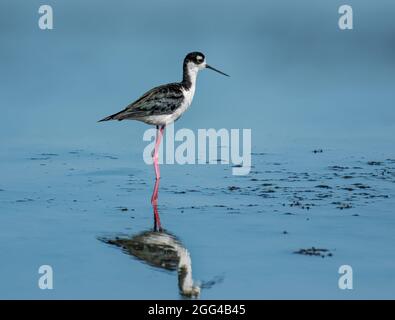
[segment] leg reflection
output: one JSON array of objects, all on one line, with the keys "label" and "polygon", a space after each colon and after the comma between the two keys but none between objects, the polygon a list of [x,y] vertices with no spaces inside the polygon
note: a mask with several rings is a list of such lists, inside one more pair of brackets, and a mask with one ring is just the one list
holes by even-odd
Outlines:
[{"label": "leg reflection", "polygon": [[158,208],[158,197],[159,183],[160,179],[156,179],[155,182],[155,184],[153,192],[151,199],[151,203],[153,207],[154,215],[154,231],[162,231],[162,229],[159,215]]}]

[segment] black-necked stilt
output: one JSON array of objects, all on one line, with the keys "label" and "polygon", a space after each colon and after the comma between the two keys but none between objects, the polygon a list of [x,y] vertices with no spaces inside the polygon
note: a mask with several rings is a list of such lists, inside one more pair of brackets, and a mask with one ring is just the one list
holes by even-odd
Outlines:
[{"label": "black-necked stilt", "polygon": [[[159,147],[165,126],[179,119],[184,112],[188,109],[192,102],[195,91],[196,81],[197,75],[200,70],[207,68],[215,71],[228,77],[228,75],[208,65],[205,58],[204,54],[199,52],[193,52],[186,55],[183,64],[183,80],[178,83],[172,83],[156,87],[147,92],[137,100],[129,105],[123,110],[107,117],[99,121],[118,120],[136,120],[144,122],[151,125],[155,125],[157,129],[156,141],[153,156],[156,180],[160,179],[160,174],[158,160],[158,155]],[[158,183],[155,186],[153,197],[150,201],[155,201],[157,197],[157,193]]]},{"label": "black-necked stilt", "polygon": [[158,149],[165,126],[177,120],[188,108],[191,104],[194,96],[198,71],[207,68],[215,71],[228,77],[228,75],[208,65],[205,58],[204,54],[197,52],[191,52],[185,57],[183,65],[183,80],[178,83],[172,83],[156,87],[147,92],[137,100],[129,105],[123,110],[107,117],[99,121],[118,120],[138,120],[152,125],[156,125],[157,129],[157,135],[155,148],[153,156],[156,176],[156,180],[160,178],[158,162]]}]

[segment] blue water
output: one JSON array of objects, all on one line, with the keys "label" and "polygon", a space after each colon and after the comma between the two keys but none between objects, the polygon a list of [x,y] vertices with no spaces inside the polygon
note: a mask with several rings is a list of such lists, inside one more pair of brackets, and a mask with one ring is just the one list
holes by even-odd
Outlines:
[{"label": "blue water", "polygon": [[[253,171],[246,177],[231,176],[231,165],[163,165],[159,199],[159,209],[164,228],[175,236],[190,253],[194,279],[202,283],[201,298],[394,298],[395,270],[393,197],[395,193],[394,61],[395,5],[390,1],[347,1],[354,8],[354,30],[340,31],[337,26],[339,1],[242,1],[146,1],[137,4],[126,0],[47,2],[54,8],[54,30],[42,31],[37,26],[39,1],[3,0],[0,4],[0,210],[0,298],[180,298],[176,273],[153,267],[100,240],[117,236],[132,237],[152,228],[153,221],[150,199],[153,183],[153,169],[142,160],[144,124],[135,122],[97,123],[98,119],[118,111],[151,87],[181,79],[181,62],[187,52],[198,50],[205,53],[208,63],[231,75],[228,79],[206,69],[200,73],[193,105],[176,124],[176,128],[252,129]],[[54,270],[54,290],[40,290],[37,285],[39,265],[50,264]],[[354,271],[354,289],[343,291],[337,287],[339,265],[350,264]],[[293,254],[296,250],[313,247],[329,249],[333,256],[325,258]],[[322,153],[313,153],[313,149],[323,149]]]}]

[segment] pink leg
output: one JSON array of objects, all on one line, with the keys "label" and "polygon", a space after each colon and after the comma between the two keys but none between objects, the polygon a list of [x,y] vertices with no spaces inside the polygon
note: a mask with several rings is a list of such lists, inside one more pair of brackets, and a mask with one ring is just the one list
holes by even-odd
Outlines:
[{"label": "pink leg", "polygon": [[160,126],[162,127],[157,127],[157,131],[155,147],[153,157],[154,166],[156,179],[154,188],[153,193],[151,199],[151,204],[153,205],[154,215],[154,229],[159,231],[162,230],[161,225],[158,209],[157,201],[158,197],[159,184],[160,178],[160,173],[158,159],[159,161],[159,149],[165,126]]},{"label": "pink leg", "polygon": [[153,206],[154,212],[154,230],[157,231],[162,231],[162,229],[159,215],[158,210],[156,202]]},{"label": "pink leg", "polygon": [[154,188],[153,193],[151,198],[151,202],[153,207],[154,215],[154,230],[157,231],[161,231],[162,229],[159,214],[158,209],[158,205],[157,201],[158,197],[158,194],[160,179],[156,179]]},{"label": "pink leg", "polygon": [[160,126],[162,127],[157,127],[157,131],[156,140],[153,158],[156,180],[160,179],[160,173],[158,160],[159,156],[159,148],[161,141],[161,140],[165,126]]},{"label": "pink leg", "polygon": [[154,190],[151,199],[151,203],[154,204],[158,197],[159,181],[160,177],[159,162],[158,164],[159,154],[159,148],[163,134],[163,133],[165,126],[161,126],[163,127],[157,127],[157,133],[155,147],[153,156],[155,173],[156,179]]},{"label": "pink leg", "polygon": [[155,182],[155,184],[151,199],[151,204],[153,205],[157,202],[158,196],[159,183],[160,179],[156,179]]}]

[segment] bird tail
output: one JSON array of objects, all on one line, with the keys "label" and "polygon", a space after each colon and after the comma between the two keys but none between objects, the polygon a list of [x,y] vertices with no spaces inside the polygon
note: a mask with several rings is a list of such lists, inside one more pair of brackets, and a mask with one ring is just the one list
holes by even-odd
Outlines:
[{"label": "bird tail", "polygon": [[113,119],[113,115],[109,116],[108,116],[98,121],[99,122],[108,121]]},{"label": "bird tail", "polygon": [[123,114],[123,111],[116,113],[112,115],[106,117],[98,121],[98,122],[102,122],[112,120],[120,120],[118,121],[122,120],[122,119],[118,117],[122,112]]}]

